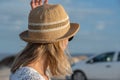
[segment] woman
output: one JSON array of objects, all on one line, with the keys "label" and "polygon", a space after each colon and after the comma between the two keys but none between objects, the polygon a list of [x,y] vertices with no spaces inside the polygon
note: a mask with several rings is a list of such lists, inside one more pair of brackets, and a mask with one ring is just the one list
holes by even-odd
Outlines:
[{"label": "woman", "polygon": [[68,44],[68,40],[69,42],[77,32],[79,28],[79,25],[75,23],[71,23],[69,22],[69,18],[63,7],[60,5],[53,5],[47,4],[49,0],[45,0],[43,4],[42,5],[42,0],[32,0],[31,3],[31,7],[32,9],[29,15],[28,26],[28,30],[25,31],[20,34],[20,38],[25,41],[27,42],[27,46],[24,49],[16,58],[11,69],[11,71],[10,80],[50,80],[48,73],[52,75],[52,76],[65,75],[71,73],[71,70],[68,58],[66,54],[64,54],[64,52]]}]

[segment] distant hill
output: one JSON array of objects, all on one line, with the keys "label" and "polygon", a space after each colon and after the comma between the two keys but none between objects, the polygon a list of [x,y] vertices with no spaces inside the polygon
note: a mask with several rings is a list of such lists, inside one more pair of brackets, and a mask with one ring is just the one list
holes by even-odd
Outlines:
[{"label": "distant hill", "polygon": [[15,58],[15,55],[10,56],[6,57],[0,61],[0,68],[3,67],[11,67],[12,64]]},{"label": "distant hill", "polygon": [[0,60],[1,60],[12,55],[16,55],[15,54],[9,53],[0,53]]},{"label": "distant hill", "polygon": [[94,53],[73,53],[70,55],[74,57],[79,56],[85,56],[90,57],[94,55]]}]

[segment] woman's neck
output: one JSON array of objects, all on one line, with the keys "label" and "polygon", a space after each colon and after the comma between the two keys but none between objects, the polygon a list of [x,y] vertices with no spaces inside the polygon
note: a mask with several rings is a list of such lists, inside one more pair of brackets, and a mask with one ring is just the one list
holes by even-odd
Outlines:
[{"label": "woman's neck", "polygon": [[46,71],[48,66],[47,62],[45,58],[43,59],[44,58],[40,59],[27,65],[28,66],[33,68],[40,73],[40,74],[45,76],[46,75]]}]

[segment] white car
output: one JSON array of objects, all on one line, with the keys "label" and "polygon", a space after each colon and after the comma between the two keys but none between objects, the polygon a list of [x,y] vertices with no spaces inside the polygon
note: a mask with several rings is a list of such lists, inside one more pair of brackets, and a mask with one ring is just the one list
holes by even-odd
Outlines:
[{"label": "white car", "polygon": [[71,80],[120,80],[120,52],[107,52],[105,53],[99,54],[88,59],[84,61],[81,61],[72,65],[73,74],[71,76]]}]

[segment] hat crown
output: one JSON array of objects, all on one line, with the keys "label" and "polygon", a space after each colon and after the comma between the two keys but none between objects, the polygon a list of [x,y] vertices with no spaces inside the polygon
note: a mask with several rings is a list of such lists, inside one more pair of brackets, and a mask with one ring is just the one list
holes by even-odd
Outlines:
[{"label": "hat crown", "polygon": [[28,26],[29,30],[28,29],[29,33],[29,37],[37,39],[40,39],[44,41],[46,40],[51,41],[53,41],[65,35],[68,31],[70,27],[70,24],[68,16],[64,9],[61,5],[55,5],[45,4],[42,6],[40,6],[32,10],[29,15],[29,22]]},{"label": "hat crown", "polygon": [[32,10],[29,15],[29,21],[30,25],[32,23],[36,24],[35,23],[37,24],[44,23],[51,23],[60,21],[66,19],[68,16],[66,12],[62,6],[58,4],[59,5],[55,5],[45,4],[43,5],[38,7]]}]

